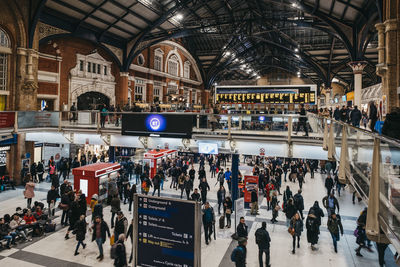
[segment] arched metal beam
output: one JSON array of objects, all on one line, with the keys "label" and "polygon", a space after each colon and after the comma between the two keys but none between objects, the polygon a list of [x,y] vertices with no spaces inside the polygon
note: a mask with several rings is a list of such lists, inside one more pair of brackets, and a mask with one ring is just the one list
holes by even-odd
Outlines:
[{"label": "arched metal beam", "polygon": [[28,43],[28,47],[30,48],[34,47],[33,46],[34,35],[36,30],[37,24],[39,20],[40,16],[47,1],[48,0],[41,0],[38,5],[34,14],[34,15],[33,19],[29,22],[29,30]]}]

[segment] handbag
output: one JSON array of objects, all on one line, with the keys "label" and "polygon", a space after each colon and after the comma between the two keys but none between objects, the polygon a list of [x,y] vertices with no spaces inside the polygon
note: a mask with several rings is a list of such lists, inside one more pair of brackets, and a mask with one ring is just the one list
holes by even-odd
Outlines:
[{"label": "handbag", "polygon": [[68,204],[59,203],[58,208],[65,211],[66,210],[70,207],[69,206]]},{"label": "handbag", "polygon": [[226,212],[224,213],[228,214],[232,214],[232,210],[230,209],[226,209]]},{"label": "handbag", "polygon": [[295,233],[295,229],[293,227],[289,227],[288,229],[288,233],[292,235],[293,237]]},{"label": "handbag", "polygon": [[356,228],[353,233],[354,236],[357,237],[359,236],[359,233],[358,228]]},{"label": "handbag", "polygon": [[115,238],[114,233],[110,238],[110,245],[112,246],[114,244]]}]

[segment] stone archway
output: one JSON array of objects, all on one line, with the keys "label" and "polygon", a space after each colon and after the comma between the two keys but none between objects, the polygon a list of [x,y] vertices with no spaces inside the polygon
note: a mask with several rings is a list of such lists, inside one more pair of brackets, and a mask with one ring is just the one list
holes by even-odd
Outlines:
[{"label": "stone archway", "polygon": [[77,109],[80,110],[99,110],[99,107],[104,104],[108,107],[110,106],[110,98],[107,96],[103,94],[98,92],[91,91],[82,94],[77,97]]}]

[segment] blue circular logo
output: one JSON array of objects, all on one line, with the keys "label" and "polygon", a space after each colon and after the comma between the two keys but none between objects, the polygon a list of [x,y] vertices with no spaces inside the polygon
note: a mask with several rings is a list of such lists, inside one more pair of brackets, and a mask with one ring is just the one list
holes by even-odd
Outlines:
[{"label": "blue circular logo", "polygon": [[164,131],[166,127],[166,120],[164,117],[164,116],[157,114],[153,114],[147,116],[145,121],[146,127],[148,131],[157,132]]},{"label": "blue circular logo", "polygon": [[159,119],[157,118],[152,118],[150,121],[150,128],[154,130],[158,130],[160,127],[161,123]]}]

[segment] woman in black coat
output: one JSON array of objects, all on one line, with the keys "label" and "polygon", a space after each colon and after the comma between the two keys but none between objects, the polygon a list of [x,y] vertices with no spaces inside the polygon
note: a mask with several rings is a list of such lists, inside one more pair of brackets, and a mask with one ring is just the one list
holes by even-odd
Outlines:
[{"label": "woman in black coat", "polygon": [[75,235],[76,233],[76,240],[78,241],[74,255],[75,256],[79,254],[78,250],[80,245],[82,245],[85,250],[86,244],[83,242],[85,239],[87,224],[85,220],[85,215],[81,215],[79,220],[75,223],[74,230]]},{"label": "woman in black coat", "polygon": [[319,233],[319,228],[317,218],[313,213],[310,213],[307,217],[306,222],[307,236],[307,240],[311,245],[311,249],[314,250],[316,250],[315,249],[314,245],[318,243]]},{"label": "woman in black coat", "polygon": [[129,191],[128,195],[129,205],[129,209],[127,210],[131,211],[132,209],[132,205],[134,198],[134,196],[137,192],[136,188],[136,184],[133,184]]},{"label": "woman in black coat", "polygon": [[78,200],[77,198],[76,200],[72,202],[70,208],[70,212],[69,221],[70,225],[68,229],[66,234],[65,239],[69,239],[69,232],[74,229],[76,223],[79,219],[81,214],[81,212]]}]

